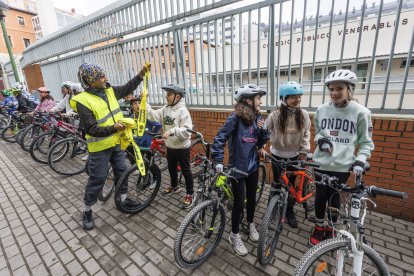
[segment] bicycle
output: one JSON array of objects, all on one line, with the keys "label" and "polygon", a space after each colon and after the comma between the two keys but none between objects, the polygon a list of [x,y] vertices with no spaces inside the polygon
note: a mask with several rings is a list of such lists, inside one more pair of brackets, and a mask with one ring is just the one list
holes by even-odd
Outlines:
[{"label": "bicycle", "polygon": [[353,187],[339,183],[338,178],[315,172],[314,174],[322,179],[316,185],[328,185],[336,190],[345,192],[350,194],[349,198],[346,202],[345,207],[345,213],[333,209],[339,216],[339,220],[345,228],[337,231],[337,237],[332,239],[325,240],[314,246],[303,256],[296,267],[294,274],[298,276],[307,275],[323,274],[332,275],[354,275],[358,276],[363,275],[390,275],[389,271],[385,262],[379,254],[372,248],[365,243],[364,224],[367,208],[367,202],[371,202],[375,208],[376,204],[368,197],[373,196],[382,195],[406,199],[407,193],[380,188],[373,186],[364,186],[362,176],[356,178],[355,186]]},{"label": "bicycle", "polygon": [[20,143],[19,143],[23,150],[28,152],[30,150],[30,146],[35,139],[40,135],[51,129],[52,125],[48,114],[36,113],[33,117],[33,119],[30,126],[27,127],[21,135],[20,139]]},{"label": "bicycle", "polygon": [[[139,173],[138,168],[136,163],[129,168],[128,170],[124,172],[115,185],[115,194],[114,196],[116,205],[119,210],[125,213],[131,214],[135,214],[145,209],[152,202],[159,190],[161,185],[161,171],[155,163],[155,153],[149,148],[140,148],[144,161],[146,174],[143,176]],[[125,188],[127,192],[127,198],[133,201],[142,203],[138,206],[134,207],[129,207],[122,202],[121,195],[126,191],[122,188]],[[124,185],[127,185],[126,189]]]},{"label": "bicycle", "polygon": [[186,215],[177,232],[174,244],[174,253],[175,259],[179,266],[183,268],[196,268],[206,261],[210,256],[218,245],[224,232],[226,216],[224,207],[222,201],[225,196],[230,196],[231,193],[230,180],[233,179],[237,182],[236,175],[247,177],[247,173],[232,168],[226,170],[217,176],[216,181],[212,181],[208,187],[205,196],[205,200],[197,205]]},{"label": "bicycle", "polygon": [[[306,168],[305,166],[314,167],[320,167],[314,163],[301,160],[291,160],[285,161],[276,159],[270,155],[267,155],[271,162],[281,170],[280,179],[276,180],[272,183],[269,195],[268,205],[264,216],[259,234],[259,239],[257,251],[259,262],[263,265],[267,265],[273,257],[278,242],[279,236],[283,230],[283,226],[285,219],[289,196],[290,195],[294,198],[296,202],[303,205],[305,209],[305,216],[306,218],[310,208],[307,202],[312,198],[314,194],[312,186],[314,181],[311,170]],[[288,177],[293,175],[297,177],[295,182],[299,182],[298,187],[295,187],[295,183],[291,183],[288,178]],[[288,171],[289,166],[295,167],[297,171]]]}]

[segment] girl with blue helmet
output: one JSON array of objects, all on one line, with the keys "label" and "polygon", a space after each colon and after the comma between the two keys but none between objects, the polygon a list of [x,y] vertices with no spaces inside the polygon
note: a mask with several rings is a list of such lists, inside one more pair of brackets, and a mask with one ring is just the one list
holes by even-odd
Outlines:
[{"label": "girl with blue helmet", "polygon": [[[283,84],[279,90],[279,96],[282,104],[268,116],[266,120],[266,124],[271,132],[270,140],[271,144],[270,150],[273,157],[279,160],[305,160],[307,154],[310,150],[310,127],[311,125],[309,116],[306,110],[300,108],[301,97],[304,92],[302,87],[298,82],[290,81]],[[288,223],[292,228],[297,228],[297,222],[293,208],[295,201],[290,197],[286,213]],[[272,164],[273,178],[276,181],[280,176],[280,172],[277,166]],[[294,183],[296,177],[291,175],[288,180]],[[295,170],[292,166],[289,170]]]}]

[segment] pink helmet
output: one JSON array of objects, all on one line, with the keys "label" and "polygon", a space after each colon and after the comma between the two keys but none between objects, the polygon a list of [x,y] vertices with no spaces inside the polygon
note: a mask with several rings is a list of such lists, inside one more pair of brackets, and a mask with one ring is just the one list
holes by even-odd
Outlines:
[{"label": "pink helmet", "polygon": [[37,90],[37,91],[42,92],[46,92],[50,93],[50,90],[48,88],[44,87],[39,87]]}]

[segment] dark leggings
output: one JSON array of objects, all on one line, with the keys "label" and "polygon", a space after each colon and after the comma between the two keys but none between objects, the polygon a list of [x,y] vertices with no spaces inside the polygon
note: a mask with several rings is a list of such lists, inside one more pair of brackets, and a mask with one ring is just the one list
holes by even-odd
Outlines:
[{"label": "dark leggings", "polygon": [[[276,183],[281,175],[281,168],[272,163],[273,181]],[[288,204],[287,208],[287,212],[293,212],[293,207],[295,203],[295,199],[291,196],[289,196]],[[277,156],[273,154],[272,153],[272,157],[278,160],[282,160],[285,161],[289,160],[293,161],[294,160],[298,160],[298,156],[297,156],[290,158],[285,158]],[[289,182],[294,184],[296,179],[296,175],[290,175],[288,178]],[[294,171],[298,170],[294,167],[290,166],[288,166],[287,170],[290,171]],[[277,187],[275,188],[279,188],[281,187]]]},{"label": "dark leggings", "polygon": [[[335,190],[328,186],[321,185],[317,185],[316,188],[315,209],[315,213],[316,219],[322,223],[325,217],[326,207],[326,203],[329,206],[340,209],[340,196],[339,192]],[[350,173],[348,172],[333,172],[331,171],[315,170],[321,173],[337,177],[340,183],[346,183],[349,177]],[[329,222],[335,223],[337,220],[337,216],[332,216],[329,212],[328,218]],[[320,177],[316,176],[315,175],[316,181],[320,181]]]},{"label": "dark leggings", "polygon": [[178,187],[178,176],[177,165],[179,164],[183,175],[184,175],[186,187],[187,194],[193,195],[193,178],[190,166],[190,148],[184,149],[175,149],[167,148],[167,156],[168,168],[170,176],[171,183],[171,187]]},{"label": "dark leggings", "polygon": [[232,232],[235,234],[239,233],[240,218],[244,208],[244,202],[247,198],[246,206],[247,216],[247,221],[252,224],[254,216],[256,203],[256,194],[258,182],[258,169],[247,177],[238,179],[238,182],[232,179],[232,190],[234,197],[234,201],[232,213]]}]

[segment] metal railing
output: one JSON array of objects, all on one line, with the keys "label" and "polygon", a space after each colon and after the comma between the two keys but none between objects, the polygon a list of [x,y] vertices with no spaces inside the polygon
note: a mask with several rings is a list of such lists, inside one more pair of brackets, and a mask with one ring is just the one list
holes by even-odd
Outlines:
[{"label": "metal railing", "polygon": [[[239,86],[246,83],[255,83],[264,87],[269,92],[264,99],[264,109],[273,109],[278,103],[278,88],[284,81],[293,80],[301,82],[306,90],[301,106],[311,110],[329,99],[323,81],[327,74],[338,68],[347,68],[356,72],[359,78],[355,93],[356,98],[375,113],[397,113],[414,114],[414,74],[410,68],[414,66],[412,59],[414,35],[414,3],[401,0],[385,4],[383,0],[377,0],[377,4],[368,7],[366,0],[362,1],[362,7],[353,8],[349,1],[320,0],[212,1],[191,0],[171,1],[145,1],[125,1],[108,8],[83,22],[29,47],[24,53],[24,65],[40,62],[45,84],[54,91],[59,91],[62,81],[75,80],[79,65],[84,62],[98,63],[105,67],[112,84],[116,85],[123,84],[137,74],[145,62],[152,62],[150,101],[155,104],[165,104],[162,86],[169,83],[180,83],[190,92],[186,100],[190,107],[230,108],[233,104],[232,93]],[[54,95],[59,98],[59,92]]]}]

